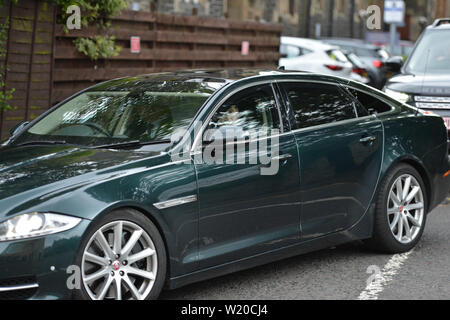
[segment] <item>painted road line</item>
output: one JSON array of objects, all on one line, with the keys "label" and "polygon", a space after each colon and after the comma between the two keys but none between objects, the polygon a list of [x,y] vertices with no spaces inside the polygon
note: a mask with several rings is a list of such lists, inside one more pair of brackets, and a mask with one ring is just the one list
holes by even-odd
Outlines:
[{"label": "painted road line", "polygon": [[377,300],[380,294],[384,289],[388,283],[392,281],[395,275],[399,272],[401,268],[407,260],[410,255],[414,250],[403,254],[397,254],[391,257],[391,259],[389,260],[381,271],[381,273],[376,276],[373,281],[367,285],[364,291],[362,291],[357,300]]}]

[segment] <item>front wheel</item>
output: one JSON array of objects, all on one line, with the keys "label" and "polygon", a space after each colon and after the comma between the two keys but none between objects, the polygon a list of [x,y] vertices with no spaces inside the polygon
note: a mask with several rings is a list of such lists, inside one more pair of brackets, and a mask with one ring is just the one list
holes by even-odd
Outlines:
[{"label": "front wheel", "polygon": [[137,300],[156,299],[159,295],[165,282],[166,272],[166,253],[163,241],[155,225],[148,219],[140,213],[133,210],[119,210],[108,214],[92,225],[80,248],[78,255],[77,263],[81,270],[81,288],[74,293],[75,299],[98,300],[110,299],[115,300]]},{"label": "front wheel", "polygon": [[381,184],[377,198],[376,209],[374,220],[374,231],[373,238],[367,241],[368,246],[375,250],[390,253],[402,253],[407,252],[414,248],[420,240],[424,231],[426,220],[427,196],[425,190],[423,181],[419,173],[412,167],[405,164],[397,166],[390,171]]}]

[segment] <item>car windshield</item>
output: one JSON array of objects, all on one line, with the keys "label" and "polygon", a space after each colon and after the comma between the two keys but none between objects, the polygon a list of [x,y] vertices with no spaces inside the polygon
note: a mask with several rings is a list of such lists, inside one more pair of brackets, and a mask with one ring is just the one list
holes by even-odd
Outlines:
[{"label": "car windshield", "polygon": [[349,61],[343,52],[339,50],[335,49],[327,51],[328,56],[332,59],[339,62],[345,63],[349,62]]},{"label": "car windshield", "polygon": [[33,142],[52,143],[61,142],[91,147],[102,146],[110,144],[147,143],[170,141],[172,137],[182,134],[189,125],[200,108],[213,93],[225,83],[221,80],[214,80],[197,79],[184,81],[165,81],[157,82],[137,81],[124,86],[121,82],[110,85],[100,85],[77,96],[59,107],[44,117],[16,140],[14,144],[20,144]]},{"label": "car windshield", "polygon": [[450,30],[443,30],[426,33],[417,45],[417,46],[405,67],[405,72],[413,74],[448,74],[450,71]]},{"label": "car windshield", "polygon": [[346,55],[348,59],[355,67],[360,68],[365,68],[365,66],[361,59],[356,55],[354,53],[350,53]]}]

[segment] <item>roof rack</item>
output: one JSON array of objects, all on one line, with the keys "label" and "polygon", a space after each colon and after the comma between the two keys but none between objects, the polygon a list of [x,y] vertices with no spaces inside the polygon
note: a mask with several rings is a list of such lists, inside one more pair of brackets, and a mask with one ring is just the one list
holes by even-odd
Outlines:
[{"label": "roof rack", "polygon": [[439,26],[443,24],[450,24],[450,18],[442,18],[440,19],[436,19],[433,24],[432,26],[435,27]]}]

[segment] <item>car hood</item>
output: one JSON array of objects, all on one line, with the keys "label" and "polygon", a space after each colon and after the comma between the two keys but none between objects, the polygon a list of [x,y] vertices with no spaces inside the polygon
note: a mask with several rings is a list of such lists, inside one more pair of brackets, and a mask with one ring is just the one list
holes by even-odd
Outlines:
[{"label": "car hood", "polygon": [[450,75],[423,75],[403,74],[394,77],[390,79],[385,87],[391,90],[403,92],[414,95],[446,96],[450,96],[450,88],[448,84],[450,83]]},{"label": "car hood", "polygon": [[[112,167],[117,168],[143,159],[150,158],[163,154],[163,152],[152,151],[141,152],[126,150],[119,151],[96,149],[87,149],[65,146],[29,146],[27,147],[12,147],[0,148],[0,206],[5,199],[12,198],[25,193],[31,193],[36,194],[53,191],[79,184],[85,184],[91,181],[97,181],[103,175],[111,174],[117,170],[107,170]],[[31,192],[38,189],[43,189],[38,192]]]}]

